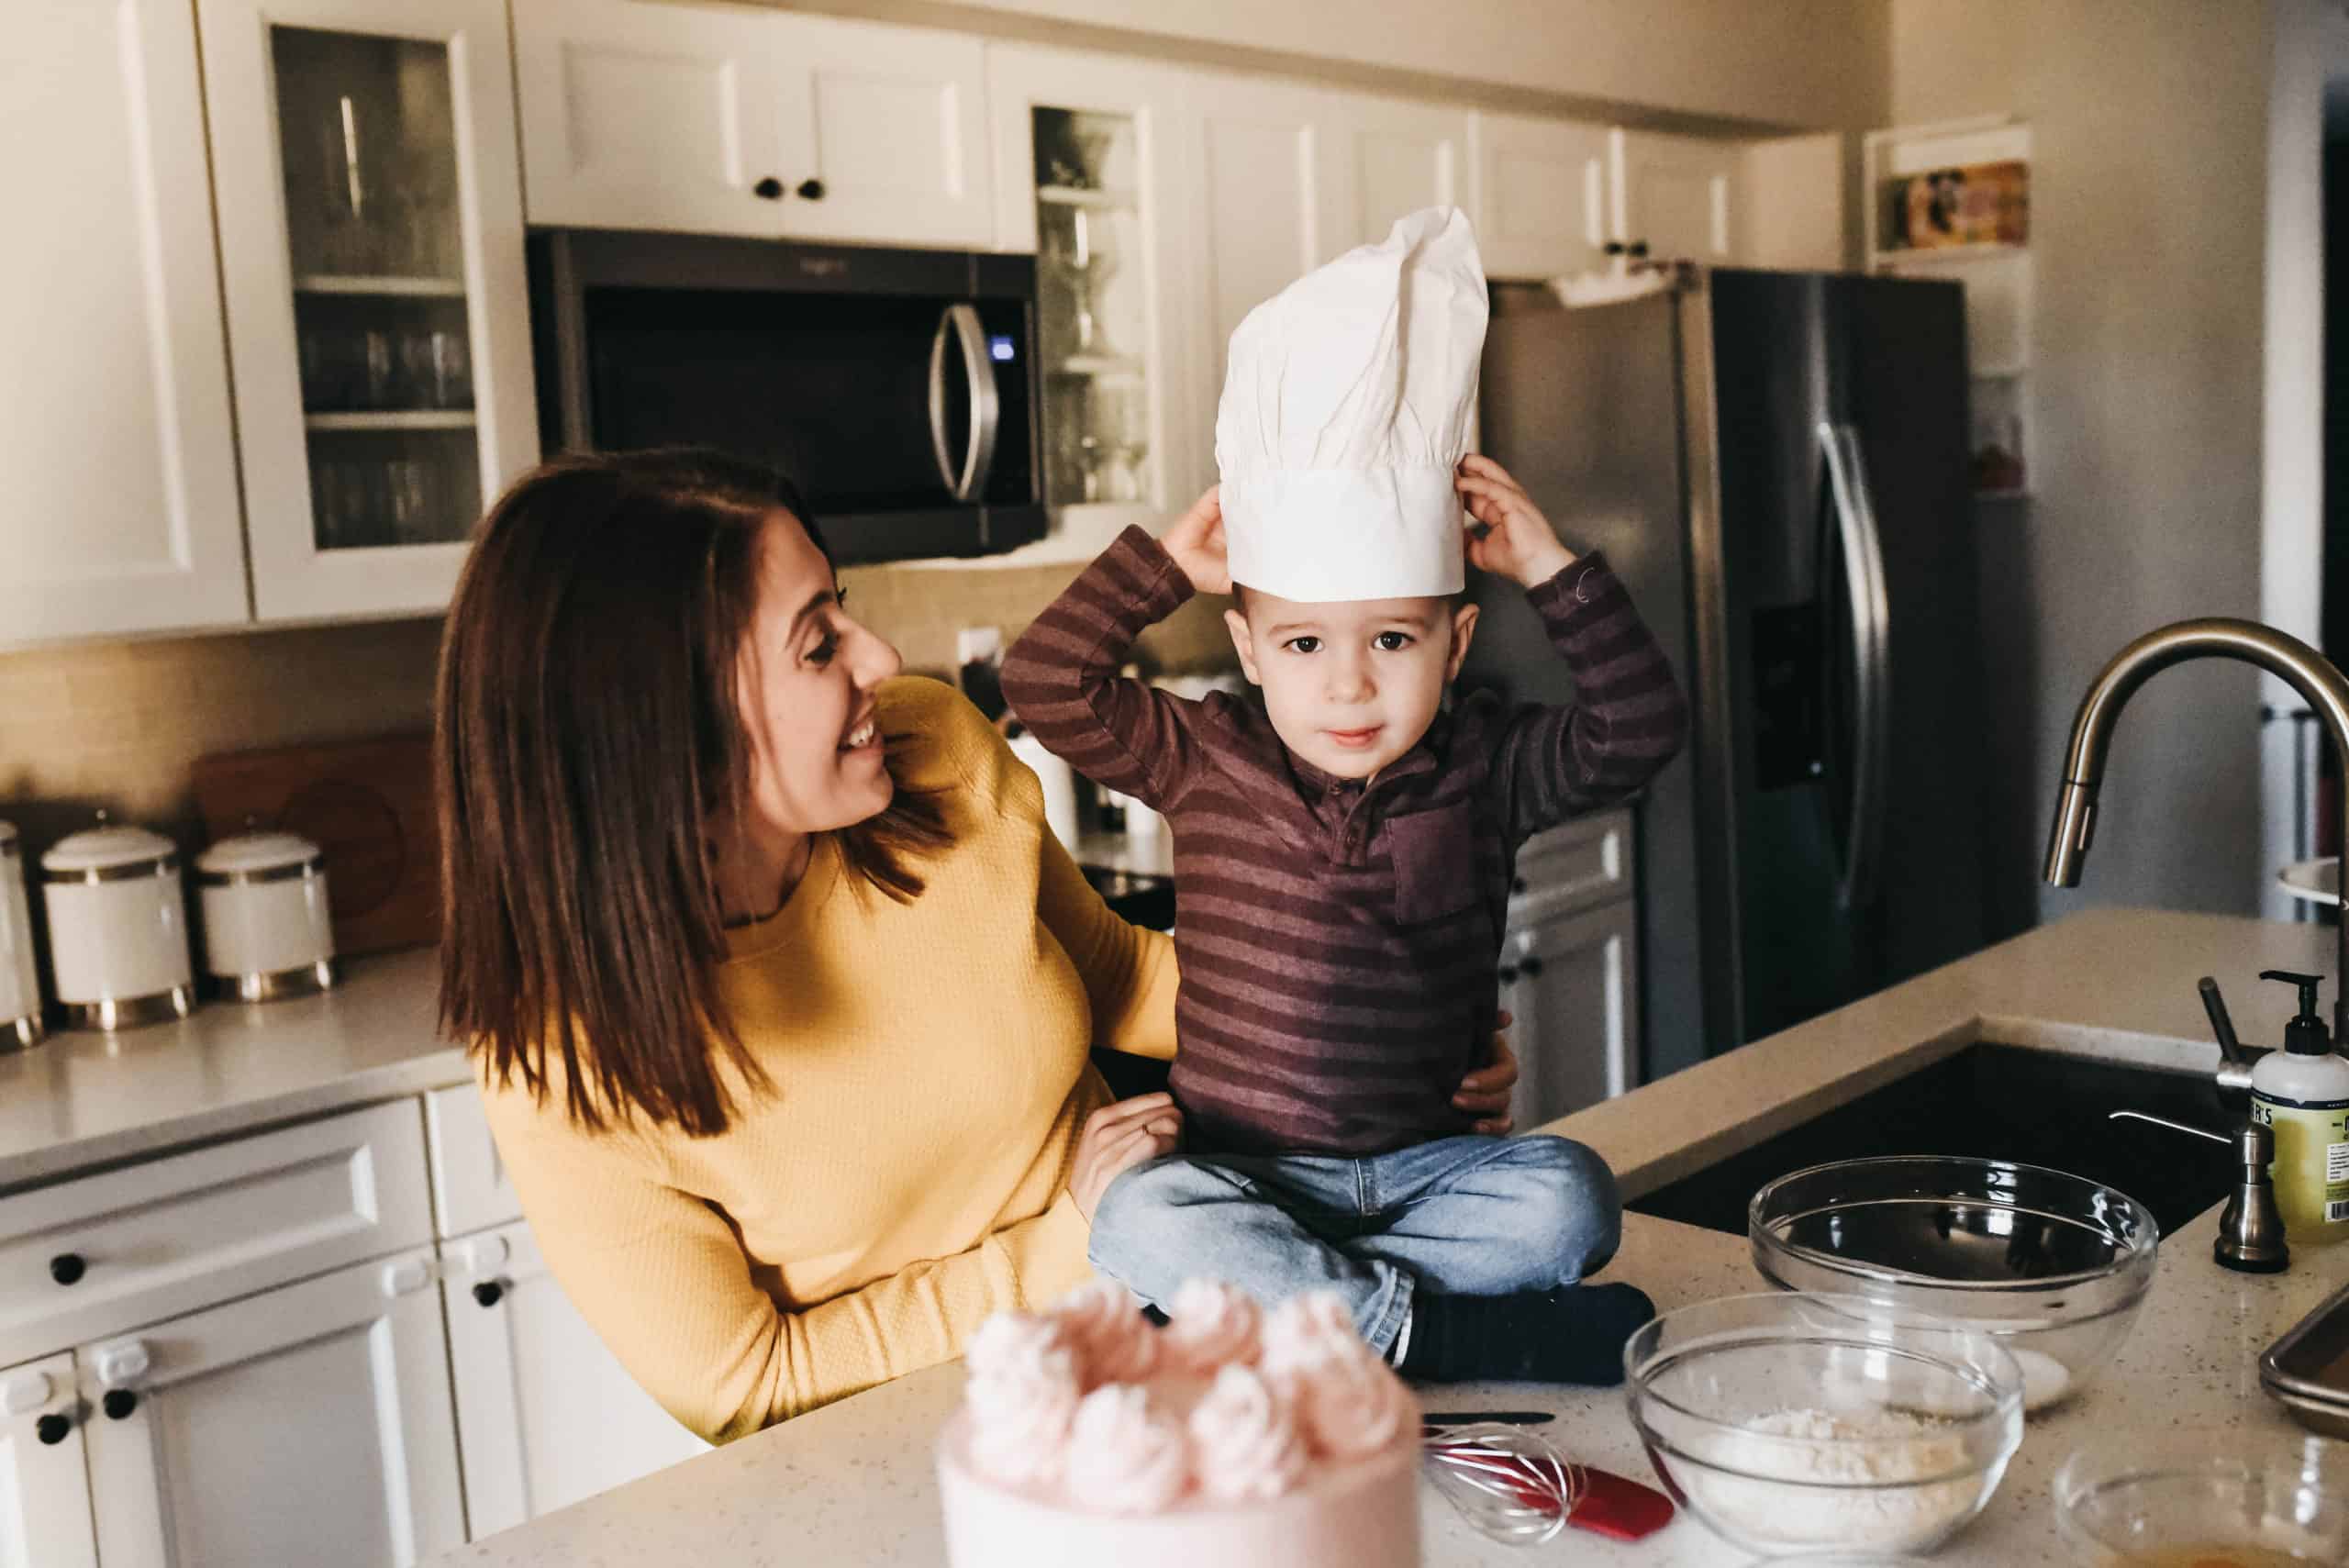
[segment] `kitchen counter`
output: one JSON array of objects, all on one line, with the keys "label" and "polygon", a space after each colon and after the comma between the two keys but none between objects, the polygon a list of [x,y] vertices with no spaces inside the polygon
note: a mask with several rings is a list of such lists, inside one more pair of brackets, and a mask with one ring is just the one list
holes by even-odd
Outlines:
[{"label": "kitchen counter", "polygon": [[[2291,996],[2254,978],[2263,967],[2330,972],[2330,942],[2322,928],[2159,912],[2101,910],[2075,917],[1553,1125],[1606,1155],[1633,1197],[1979,1039],[2185,1071],[2215,1063],[2194,983],[2206,973],[2221,979],[2244,1040],[2277,1040]],[[929,1445],[960,1396],[961,1368],[952,1364],[907,1377],[441,1558],[441,1562],[511,1568],[585,1562],[703,1560],[745,1566],[820,1562],[837,1568],[935,1567],[944,1559]],[[2067,1563],[2049,1505],[2050,1480],[2069,1450],[2090,1434],[2190,1426],[2296,1432],[2257,1387],[2255,1356],[2291,1323],[2349,1277],[2349,1248],[2298,1253],[2290,1273],[2266,1279],[2226,1273],[2209,1261],[2214,1209],[2162,1248],[2154,1288],[2133,1334],[2096,1383],[2069,1405],[2036,1420],[1984,1517],[1935,1560],[1954,1565]],[[1609,1276],[1636,1280],[1665,1307],[1760,1288],[1742,1239],[1633,1214]],[[1549,1432],[1573,1457],[1645,1479],[1651,1475],[1617,1393],[1488,1384],[1435,1392],[1442,1408],[1537,1406],[1560,1412]],[[1629,1547],[1572,1532],[1575,1561],[1665,1565],[1744,1562],[1748,1559],[1685,1517],[1649,1542]],[[1442,1568],[1526,1562],[1521,1551],[1483,1540],[1431,1494],[1424,1496],[1426,1561]]]},{"label": "kitchen counter", "polygon": [[440,1041],[436,1024],[438,970],[435,951],[420,950],[344,961],[342,983],[325,995],[263,1005],[207,1003],[184,1020],[108,1035],[76,1031],[56,1033],[34,1050],[0,1057],[0,1192],[131,1159],[471,1080],[462,1052]]}]

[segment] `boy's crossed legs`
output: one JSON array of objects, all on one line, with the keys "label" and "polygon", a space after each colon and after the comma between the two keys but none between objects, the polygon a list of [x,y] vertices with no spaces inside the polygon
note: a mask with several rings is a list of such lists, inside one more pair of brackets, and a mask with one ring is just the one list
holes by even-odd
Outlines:
[{"label": "boy's crossed legs", "polygon": [[1433,1380],[1523,1378],[1609,1385],[1621,1380],[1620,1346],[1653,1306],[1631,1285],[1578,1286],[1612,1257],[1620,1236],[1620,1206],[1611,1172],[1586,1147],[1548,1135],[1508,1139],[1462,1136],[1366,1158],[1297,1155],[1165,1158],[1124,1173],[1102,1195],[1092,1219],[1091,1262],[1151,1305],[1163,1307],[1187,1277],[1227,1279],[1268,1304],[1308,1290],[1333,1290],[1346,1301],[1366,1342],[1409,1374]]}]

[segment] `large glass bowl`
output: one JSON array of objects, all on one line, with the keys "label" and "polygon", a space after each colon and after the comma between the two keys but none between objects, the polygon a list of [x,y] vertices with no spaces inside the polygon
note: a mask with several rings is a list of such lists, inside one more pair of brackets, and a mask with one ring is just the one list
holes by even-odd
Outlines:
[{"label": "large glass bowl", "polygon": [[2080,1562],[2104,1568],[2123,1564],[2205,1561],[2249,1565],[2292,1562],[2335,1564],[2349,1561],[2349,1446],[2311,1436],[2192,1429],[2132,1434],[2085,1447],[2067,1459],[2054,1480],[2054,1505],[2065,1536]]},{"label": "large glass bowl", "polygon": [[1990,1337],[1863,1297],[1787,1294],[1731,1297],[1682,1308],[1644,1326],[1626,1346],[1627,1396],[1632,1418],[1657,1473],[1678,1503],[1732,1544],[1764,1555],[1832,1549],[1850,1555],[1931,1551],[1972,1519],[1993,1494],[2021,1437],[2021,1374],[2012,1358]]},{"label": "large glass bowl", "polygon": [[1965,1157],[1926,1156],[1855,1160],[1818,1166],[1787,1175],[1757,1191],[1749,1208],[1749,1236],[1754,1266],[1768,1282],[1786,1290],[1858,1294],[1973,1328],[2001,1340],[2023,1369],[2027,1411],[2052,1407],[2087,1385],[2127,1336],[2144,1302],[2154,1273],[2159,1229],[2144,1207],[2110,1186],[2043,1167]]}]

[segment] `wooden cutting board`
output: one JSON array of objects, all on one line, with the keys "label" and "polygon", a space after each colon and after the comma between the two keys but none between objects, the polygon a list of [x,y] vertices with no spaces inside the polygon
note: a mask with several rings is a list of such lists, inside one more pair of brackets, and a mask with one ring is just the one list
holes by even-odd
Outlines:
[{"label": "wooden cutting board", "polygon": [[319,844],[325,852],[330,913],[339,952],[356,953],[429,944],[440,936],[439,843],[432,789],[430,735],[418,732],[349,741],[212,755],[196,760],[192,771],[193,792],[209,841],[261,828],[295,832]]}]

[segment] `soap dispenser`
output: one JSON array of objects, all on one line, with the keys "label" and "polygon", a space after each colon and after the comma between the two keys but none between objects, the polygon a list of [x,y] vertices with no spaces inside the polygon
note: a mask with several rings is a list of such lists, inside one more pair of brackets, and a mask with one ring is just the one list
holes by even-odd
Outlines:
[{"label": "soap dispenser", "polygon": [[2349,1062],[2334,1054],[2325,1024],[2317,1014],[2318,975],[2266,970],[2260,978],[2295,984],[2299,993],[2299,1013],[2285,1029],[2283,1050],[2263,1056],[2252,1073],[2253,1119],[2271,1128],[2276,1140],[2271,1179],[2287,1235],[2293,1245],[2324,1245],[2349,1239]]}]

